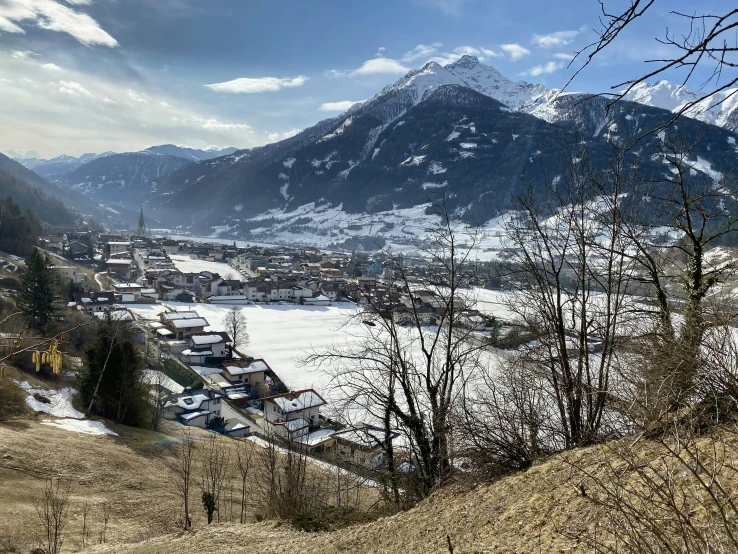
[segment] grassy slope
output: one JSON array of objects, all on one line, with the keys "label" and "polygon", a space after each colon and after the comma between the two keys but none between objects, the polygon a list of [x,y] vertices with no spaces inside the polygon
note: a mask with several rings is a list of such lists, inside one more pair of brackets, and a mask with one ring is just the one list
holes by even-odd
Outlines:
[{"label": "grassy slope", "polygon": [[[39,424],[41,417],[22,419],[0,426],[0,536],[10,528],[28,537],[35,528],[35,515],[31,500],[41,491],[43,477],[53,470],[70,477],[74,488],[74,516],[68,530],[65,552],[79,549],[80,507],[85,498],[92,504],[93,539],[99,533],[102,503],[110,503],[112,510],[108,544],[92,546],[93,552],[125,552],[133,554],[200,554],[204,552],[282,553],[296,551],[308,553],[412,553],[448,552],[446,535],[450,536],[455,552],[536,553],[587,553],[593,550],[581,540],[593,531],[595,523],[607,515],[589,499],[595,492],[587,487],[586,497],[580,493],[582,480],[571,467],[570,460],[596,474],[604,474],[603,456],[610,451],[604,445],[559,455],[523,473],[487,485],[457,485],[441,491],[408,512],[331,533],[302,534],[276,522],[205,526],[196,488],[193,494],[194,533],[177,533],[176,518],[180,506],[170,477],[164,466],[169,450],[157,443],[167,435],[111,425],[121,437],[93,437],[57,430]],[[641,440],[639,451],[649,459],[660,455],[655,446]],[[176,427],[166,424],[164,432],[175,437]]]},{"label": "grassy slope", "polygon": [[[469,487],[455,486],[436,494],[412,510],[367,524],[329,533],[308,534],[295,532],[287,526],[272,522],[243,525],[224,525],[208,528],[198,527],[195,533],[156,538],[136,545],[98,547],[94,551],[139,554],[197,554],[204,552],[282,553],[286,551],[297,551],[305,553],[378,553],[427,554],[431,552],[448,552],[446,535],[450,536],[456,554],[467,552],[524,553],[552,552],[583,553],[593,551],[576,538],[593,529],[593,525],[601,516],[598,509],[578,492],[578,478],[573,477],[569,465],[560,456],[524,472],[488,485]],[[596,466],[601,449],[595,448],[569,454],[591,466]]]}]

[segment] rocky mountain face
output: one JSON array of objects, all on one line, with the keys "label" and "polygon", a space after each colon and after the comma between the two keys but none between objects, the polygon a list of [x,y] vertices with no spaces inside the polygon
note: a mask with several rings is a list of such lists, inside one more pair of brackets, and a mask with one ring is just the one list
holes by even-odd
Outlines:
[{"label": "rocky mountain face", "polygon": [[131,208],[138,206],[144,197],[157,192],[157,182],[164,176],[190,164],[190,160],[179,157],[147,151],[130,153],[114,154],[96,158],[59,178],[58,182],[64,186],[73,190],[100,204],[115,205]]},{"label": "rocky mountain face", "polygon": [[239,150],[234,147],[221,148],[212,146],[205,149],[196,149],[180,145],[166,144],[149,147],[145,151],[159,154],[163,154],[178,157],[192,161],[202,161],[231,154]]},{"label": "rocky mountain face", "polygon": [[[292,239],[340,221],[341,232],[372,233],[393,231],[380,221],[401,220],[404,214],[417,212],[442,193],[457,215],[473,223],[485,223],[509,207],[523,180],[540,188],[565,176],[574,150],[584,147],[593,165],[604,168],[612,161],[612,143],[623,144],[669,119],[669,111],[625,100],[607,110],[607,100],[584,93],[563,93],[525,82],[513,82],[471,56],[444,67],[432,62],[384,88],[374,97],[283,142],[192,164],[163,178],[148,196],[145,209],[168,225],[189,227],[199,232],[218,232],[253,240],[289,233]],[[675,128],[687,141],[701,139],[692,151],[696,172],[711,176],[732,174],[736,155],[736,136],[728,130],[686,118]],[[645,171],[655,175],[663,173],[663,164],[655,154],[666,138],[663,134],[646,138],[633,153]],[[374,213],[371,225],[357,224],[358,219]]]}]

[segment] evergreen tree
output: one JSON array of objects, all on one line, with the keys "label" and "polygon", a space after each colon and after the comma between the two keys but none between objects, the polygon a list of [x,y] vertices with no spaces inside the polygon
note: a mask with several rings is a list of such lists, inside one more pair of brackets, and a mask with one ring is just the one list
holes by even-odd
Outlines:
[{"label": "evergreen tree", "polygon": [[20,290],[17,304],[20,309],[31,321],[37,327],[43,327],[50,321],[56,308],[57,294],[57,279],[50,258],[34,247],[25,259],[26,267],[21,276]]},{"label": "evergreen tree", "polygon": [[144,382],[144,362],[133,340],[129,326],[126,322],[114,321],[109,318],[99,324],[89,347],[84,352],[85,367],[80,380],[80,394],[86,406],[91,406],[93,412],[102,417],[130,425],[139,425],[147,422],[146,412],[149,408],[146,398],[148,388]]}]

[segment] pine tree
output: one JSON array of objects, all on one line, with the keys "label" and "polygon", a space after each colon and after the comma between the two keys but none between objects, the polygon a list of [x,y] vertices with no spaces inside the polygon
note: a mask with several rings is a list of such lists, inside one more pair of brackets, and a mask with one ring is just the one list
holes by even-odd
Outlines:
[{"label": "pine tree", "polygon": [[31,321],[37,327],[44,327],[51,319],[56,308],[57,294],[57,280],[50,259],[34,247],[25,260],[26,267],[21,276],[21,284],[17,304],[19,308]]}]

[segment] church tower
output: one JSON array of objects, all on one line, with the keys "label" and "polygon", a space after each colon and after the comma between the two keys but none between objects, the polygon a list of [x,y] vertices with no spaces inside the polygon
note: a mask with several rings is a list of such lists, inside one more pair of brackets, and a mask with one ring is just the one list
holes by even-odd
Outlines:
[{"label": "church tower", "polygon": [[146,236],[146,229],[143,211],[143,209],[141,208],[138,226],[137,231],[137,236],[144,237]]}]

